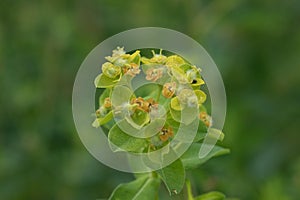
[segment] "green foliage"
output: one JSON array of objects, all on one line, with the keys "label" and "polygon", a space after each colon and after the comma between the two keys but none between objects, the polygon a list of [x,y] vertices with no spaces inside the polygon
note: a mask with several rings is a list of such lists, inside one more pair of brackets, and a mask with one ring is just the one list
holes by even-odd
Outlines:
[{"label": "green foliage", "polygon": [[109,200],[152,200],[157,199],[158,195],[158,189],[160,184],[160,180],[159,178],[146,175],[143,176],[136,179],[136,180],[129,183],[124,184],[120,184],[113,192],[110,197]]},{"label": "green foliage", "polygon": [[170,195],[178,194],[182,189],[185,183],[185,170],[180,158],[169,165],[157,171],[157,173],[158,173],[165,184],[168,190]]},{"label": "green foliage", "polygon": [[[201,146],[206,145],[203,141],[205,137],[217,139],[222,141],[224,137],[223,132],[211,127],[212,121],[203,103],[206,101],[206,95],[200,88],[204,83],[201,77],[200,70],[195,66],[191,65],[178,55],[163,56],[162,51],[158,54],[153,51],[153,57],[149,58],[141,57],[140,51],[136,51],[131,54],[127,54],[124,49],[118,47],[111,56],[105,58],[109,61],[102,65],[102,72],[95,80],[95,86],[99,88],[105,88],[103,92],[99,97],[99,108],[96,112],[96,119],[92,126],[96,127],[110,123],[114,124],[110,129],[108,133],[108,140],[113,151],[123,151],[137,153],[151,152],[169,145],[178,132],[178,130],[184,130],[185,138],[181,139],[183,142],[188,141],[192,142],[188,150],[181,156],[170,164],[158,170],[152,172],[151,176],[147,175],[138,175],[134,181],[124,184],[119,185],[109,199],[120,199],[124,200],[139,199],[156,199],[158,187],[161,179],[170,195],[182,194],[186,180],[185,173],[187,169],[198,167],[213,157],[229,153],[228,149],[218,146],[214,146],[211,152],[203,158],[199,158],[199,153]],[[145,79],[151,82],[143,85],[133,92],[132,87],[132,82],[141,72],[145,74]],[[221,198],[221,193],[214,192],[197,197],[196,199],[213,199],[217,200]],[[164,158],[163,154],[157,157],[149,154],[149,160],[143,160],[146,162],[156,162],[160,163]],[[196,132],[195,138],[191,138],[195,130]],[[144,63],[140,71],[140,62]],[[173,150],[168,148],[168,152]],[[114,117],[119,120],[113,120]],[[190,193],[190,199],[193,199]],[[186,128],[190,126],[194,128]]]},{"label": "green foliage", "polygon": [[[112,149],[115,151],[120,151],[137,152],[141,152],[146,148],[147,142],[146,140],[130,136],[122,131],[116,123],[110,130],[108,136],[109,141],[113,144]],[[114,147],[117,146],[118,148]]]},{"label": "green foliage", "polygon": [[224,131],[228,133],[223,143],[233,149],[230,157],[217,159],[204,165],[193,174],[192,180],[194,192],[201,192],[205,186],[211,182],[211,175],[216,179],[216,185],[212,186],[212,190],[222,189],[226,194],[248,200],[299,199],[300,191],[299,143],[300,139],[299,128],[300,74],[299,55],[300,49],[299,0],[283,1],[264,0],[260,1],[209,1],[205,0],[177,1],[148,0],[140,2],[115,0],[89,1],[52,0],[46,1],[1,0],[0,13],[0,77],[1,81],[0,112],[0,198],[7,200],[32,199],[106,199],[117,184],[131,180],[131,175],[113,170],[101,164],[87,153],[76,133],[72,118],[71,105],[73,82],[79,67],[87,53],[100,42],[117,33],[128,29],[147,25],[170,28],[190,36],[205,47],[218,66],[225,84],[228,98],[228,109]]},{"label": "green foliage", "polygon": [[182,155],[181,159],[185,168],[188,169],[196,168],[210,159],[214,157],[226,154],[227,154],[231,151],[229,149],[218,146],[217,145],[213,147],[212,151],[210,151],[208,155],[203,158],[199,158],[198,154],[202,144],[200,143],[193,143],[186,152]]}]

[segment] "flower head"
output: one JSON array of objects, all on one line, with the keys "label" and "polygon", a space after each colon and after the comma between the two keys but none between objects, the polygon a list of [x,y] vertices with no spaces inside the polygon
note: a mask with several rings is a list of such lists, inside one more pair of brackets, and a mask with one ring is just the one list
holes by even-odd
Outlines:
[{"label": "flower head", "polygon": [[160,140],[164,142],[166,141],[171,137],[173,137],[174,133],[172,127],[167,127],[169,128],[164,127],[159,134],[159,136]]},{"label": "flower head", "polygon": [[185,62],[181,57],[176,55],[171,55],[173,56],[169,56],[166,61],[166,64],[167,66],[172,68],[173,67],[179,67],[184,64],[185,64]]},{"label": "flower head", "polygon": [[163,87],[162,93],[164,97],[169,98],[171,98],[174,94],[176,90],[176,83],[174,82],[170,82],[172,83],[165,83]]},{"label": "flower head", "polygon": [[102,71],[104,75],[110,78],[116,78],[121,72],[121,68],[118,66],[116,66],[109,62],[105,62],[102,66]]},{"label": "flower head", "polygon": [[166,56],[162,55],[162,49],[161,49],[159,54],[157,54],[153,51],[155,50],[152,50],[153,56],[150,60],[150,62],[154,63],[163,64],[166,62],[167,58]]},{"label": "flower head", "polygon": [[105,59],[112,63],[116,62],[116,61],[121,59],[123,57],[127,55],[125,51],[124,52],[124,47],[120,48],[122,47],[117,47],[116,49],[112,51],[112,56],[106,56]]},{"label": "flower head", "polygon": [[129,63],[131,64],[127,64],[123,69],[124,74],[127,74],[133,77],[140,73],[141,70],[139,69],[139,65],[138,65],[134,63]]},{"label": "flower head", "polygon": [[136,107],[134,108],[142,110],[149,113],[151,110],[151,109],[155,108],[154,109],[158,106],[157,102],[156,102],[151,98],[147,100],[146,100],[141,97],[137,97],[139,98],[134,98],[131,100],[131,104],[136,104]]},{"label": "flower head", "polygon": [[155,82],[156,81],[160,78],[162,77],[163,73],[163,69],[161,68],[150,68],[152,69],[148,69],[146,72],[146,80],[153,81]]}]

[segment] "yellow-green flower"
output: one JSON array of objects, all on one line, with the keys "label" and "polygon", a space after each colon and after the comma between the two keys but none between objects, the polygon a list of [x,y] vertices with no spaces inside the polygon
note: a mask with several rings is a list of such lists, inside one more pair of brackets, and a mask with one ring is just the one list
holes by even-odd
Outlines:
[{"label": "yellow-green flower", "polygon": [[165,63],[167,59],[167,57],[163,55],[162,54],[162,49],[161,49],[159,54],[157,54],[153,51],[155,50],[152,50],[153,57],[149,59],[149,58],[142,57],[144,58],[142,58],[142,62],[146,64],[152,63],[161,64],[165,64]]},{"label": "yellow-green flower", "polygon": [[113,79],[117,77],[121,72],[121,68],[118,66],[116,66],[109,62],[107,62],[103,64],[102,67],[102,71],[104,75],[108,77]]},{"label": "yellow-green flower", "polygon": [[112,51],[112,56],[107,56],[105,57],[108,61],[113,63],[114,62],[119,58],[122,56],[126,55],[126,52],[124,51],[124,47],[120,48],[122,47],[117,47],[116,49]]},{"label": "yellow-green flower", "polygon": [[176,55],[172,55],[172,56],[167,57],[166,62],[166,66],[171,67],[179,67],[184,64],[185,64],[185,62],[181,57]]}]

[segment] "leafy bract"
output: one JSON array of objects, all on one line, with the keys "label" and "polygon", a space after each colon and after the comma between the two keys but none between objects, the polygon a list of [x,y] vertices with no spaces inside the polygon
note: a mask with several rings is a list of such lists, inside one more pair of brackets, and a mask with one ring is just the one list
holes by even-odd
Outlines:
[{"label": "leafy bract", "polygon": [[157,171],[157,172],[160,176],[165,184],[170,194],[170,195],[175,194],[179,194],[182,189],[185,183],[185,171],[182,163],[180,159],[178,159],[169,165]]},{"label": "leafy bract", "polygon": [[101,74],[97,76],[94,82],[94,83],[97,89],[98,88],[109,88],[114,86],[119,78],[118,77],[114,79],[108,77],[103,74]]},{"label": "leafy bract", "polygon": [[185,168],[186,169],[195,168],[199,166],[207,161],[212,158],[218,156],[226,154],[227,154],[231,151],[229,149],[225,148],[215,145],[212,150],[208,153],[208,155],[203,158],[200,159],[198,155],[199,152],[201,147],[202,143],[193,143],[189,148],[181,157],[182,162]]},{"label": "leafy bract", "polygon": [[109,198],[109,200],[153,200],[158,198],[158,190],[160,183],[160,179],[156,177],[144,176],[142,176],[131,182],[123,184],[120,184],[113,192]]},{"label": "leafy bract", "polygon": [[116,123],[110,130],[108,136],[108,140],[109,138],[110,145],[113,151],[119,151],[138,152],[142,152],[143,150],[147,145],[147,141],[144,139],[134,137],[122,131]]}]

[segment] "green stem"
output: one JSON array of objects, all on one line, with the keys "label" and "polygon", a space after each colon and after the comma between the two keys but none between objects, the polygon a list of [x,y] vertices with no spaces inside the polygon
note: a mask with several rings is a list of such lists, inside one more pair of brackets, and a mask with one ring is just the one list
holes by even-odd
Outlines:
[{"label": "green stem", "polygon": [[191,185],[190,181],[187,179],[186,182],[187,192],[188,196],[188,200],[194,200],[192,192]]}]

